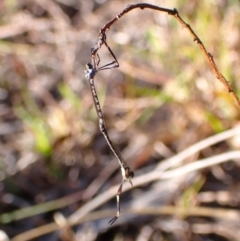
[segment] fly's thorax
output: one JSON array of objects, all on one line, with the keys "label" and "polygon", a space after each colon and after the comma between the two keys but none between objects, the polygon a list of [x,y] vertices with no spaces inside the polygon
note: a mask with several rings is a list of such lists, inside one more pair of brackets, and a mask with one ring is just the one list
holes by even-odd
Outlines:
[{"label": "fly's thorax", "polygon": [[128,166],[124,165],[122,165],[121,168],[121,170],[123,178],[129,181],[134,177],[134,174]]}]

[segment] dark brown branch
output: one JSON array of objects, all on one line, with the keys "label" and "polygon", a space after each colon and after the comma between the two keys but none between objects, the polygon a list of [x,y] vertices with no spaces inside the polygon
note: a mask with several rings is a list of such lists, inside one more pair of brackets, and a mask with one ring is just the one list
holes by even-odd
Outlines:
[{"label": "dark brown branch", "polygon": [[240,101],[239,99],[231,87],[228,82],[225,78],[219,71],[215,63],[212,55],[208,52],[207,51],[201,40],[199,38],[189,25],[180,17],[178,13],[173,16],[181,23],[181,25],[184,27],[188,30],[193,37],[194,41],[196,42],[206,58],[212,70],[216,76],[222,83],[229,93],[231,93],[238,106],[240,107]]},{"label": "dark brown branch", "polygon": [[106,41],[106,31],[110,29],[110,27],[124,15],[134,9],[139,8],[143,10],[145,8],[151,9],[167,13],[168,14],[173,15],[177,14],[177,10],[175,9],[169,9],[156,6],[151,4],[145,3],[140,3],[136,4],[131,4],[125,7],[124,10],[117,15],[100,29],[99,31],[99,35],[98,40],[95,46],[92,50],[92,56],[96,56],[97,52]]},{"label": "dark brown branch", "polygon": [[110,27],[124,15],[132,10],[137,8],[144,9],[146,8],[166,13],[173,16],[183,27],[187,29],[190,34],[192,35],[193,39],[198,45],[200,49],[206,58],[211,68],[215,75],[222,83],[227,90],[233,97],[239,107],[240,107],[240,101],[236,94],[229,84],[227,80],[225,78],[219,71],[214,61],[213,56],[209,53],[207,51],[205,47],[200,39],[192,29],[189,24],[188,24],[181,18],[176,9],[169,9],[160,7],[146,3],[140,3],[136,4],[133,4],[129,5],[123,9],[124,10],[117,15],[100,29],[99,33],[98,40],[94,48],[93,47],[91,52],[92,56],[92,63],[94,63],[98,52],[102,46],[102,45],[106,45],[108,47],[107,43],[106,42],[106,31],[110,29]]},{"label": "dark brown branch", "polygon": [[[163,12],[173,16],[181,25],[184,28],[186,28],[206,58],[212,70],[218,79],[222,82],[226,89],[230,92],[240,108],[240,102],[237,96],[224,77],[219,71],[213,59],[213,56],[208,52],[200,39],[192,29],[179,15],[177,10],[175,9],[172,10],[145,3],[135,4],[129,5],[119,14],[101,28],[99,32],[98,40],[95,46],[91,51],[92,56],[92,64],[88,63],[87,66],[87,70],[85,71],[86,77],[90,83],[93,99],[99,119],[100,129],[113,153],[118,160],[120,165],[123,179],[116,196],[117,200],[117,211],[115,217],[108,222],[112,224],[117,220],[120,215],[120,195],[122,191],[122,186],[125,180],[130,182],[132,184],[131,180],[134,174],[126,164],[119,151],[111,141],[107,133],[107,130],[104,123],[103,113],[102,113],[96,90],[94,84],[94,77],[98,71],[106,69],[115,68],[119,66],[117,59],[113,52],[106,42],[106,31],[110,29],[110,27],[124,15],[134,9],[138,8],[142,9],[146,8]],[[98,52],[102,46],[105,45],[112,56],[114,60],[111,62],[99,68],[100,58]]]}]

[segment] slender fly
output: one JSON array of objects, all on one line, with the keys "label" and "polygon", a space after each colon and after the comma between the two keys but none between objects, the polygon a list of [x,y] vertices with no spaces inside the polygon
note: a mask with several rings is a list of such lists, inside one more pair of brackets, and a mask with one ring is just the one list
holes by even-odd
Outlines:
[{"label": "slender fly", "polygon": [[109,222],[109,224],[113,224],[118,218],[120,215],[120,196],[122,192],[122,187],[125,181],[127,181],[133,186],[131,179],[133,178],[134,174],[134,172],[128,167],[121,154],[117,147],[116,147],[110,139],[108,134],[103,115],[97,93],[94,83],[94,78],[97,72],[101,70],[110,69],[115,68],[119,66],[118,62],[115,56],[110,48],[105,41],[105,44],[114,59],[113,61],[99,68],[98,67],[98,66],[100,62],[100,58],[97,54],[97,61],[95,57],[95,55],[92,59],[93,64],[89,63],[86,64],[85,76],[86,78],[89,82],[92,96],[94,104],[99,120],[99,127],[101,132],[106,140],[107,143],[113,153],[117,159],[119,163],[121,170],[122,177],[122,181],[118,189],[116,197],[117,203],[117,210],[116,214]]}]

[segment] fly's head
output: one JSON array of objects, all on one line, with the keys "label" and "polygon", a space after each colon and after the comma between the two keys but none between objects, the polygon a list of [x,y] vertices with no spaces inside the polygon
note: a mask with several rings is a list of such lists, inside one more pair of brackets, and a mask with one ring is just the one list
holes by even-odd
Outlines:
[{"label": "fly's head", "polygon": [[86,65],[86,69],[84,70],[85,74],[85,78],[88,79],[88,80],[93,78],[97,71],[94,69],[92,64],[88,62]]}]

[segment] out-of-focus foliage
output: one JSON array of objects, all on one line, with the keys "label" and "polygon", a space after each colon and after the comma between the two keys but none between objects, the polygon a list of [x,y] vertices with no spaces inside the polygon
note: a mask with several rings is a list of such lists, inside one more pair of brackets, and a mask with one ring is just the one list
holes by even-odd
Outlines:
[{"label": "out-of-focus foliage", "polygon": [[[84,77],[85,64],[90,61],[92,48],[97,40],[99,29],[131,2],[126,0],[120,1],[38,0],[34,1],[26,0],[16,1],[12,0],[0,2],[0,201],[0,217],[1,229],[11,238],[26,231],[52,222],[55,210],[61,212],[67,218],[81,206],[119,182],[120,174],[117,163],[99,130],[97,118],[88,84]],[[137,9],[131,12],[119,20],[107,33],[107,42],[119,60],[120,68],[98,72],[95,81],[110,137],[117,144],[128,164],[139,176],[154,168],[165,159],[178,153],[193,144],[208,137],[232,128],[239,124],[239,109],[213,73],[201,52],[189,35],[174,18],[163,13]],[[238,95],[240,95],[240,54],[240,6],[238,0],[218,1],[148,0],[149,3],[168,8],[177,8],[181,17],[189,23],[214,58],[221,72],[231,84]],[[128,220],[124,211],[118,221],[119,227],[112,232],[105,219],[94,220],[76,228],[72,234],[83,240],[115,240],[120,233],[123,240],[233,240],[238,235],[239,223],[231,222],[229,230],[221,229],[227,221],[222,218],[186,217],[189,215],[162,219],[162,216],[134,216]],[[239,187],[238,182],[239,162],[235,161],[212,167],[205,171],[199,171],[192,180],[180,180],[175,190],[170,184],[165,200],[160,199],[164,196],[156,187],[157,182],[132,191],[121,197],[122,205],[142,197],[146,203],[142,202],[141,209],[152,205],[157,208],[172,204],[184,208],[198,206],[232,209],[239,209]],[[185,161],[188,163],[239,148],[239,141],[229,140],[207,148]],[[41,240],[73,240],[68,233],[68,239],[51,231],[47,236],[43,236]],[[101,66],[112,59],[106,49],[100,49]],[[148,203],[147,191],[151,191],[150,196],[156,197],[155,203]],[[143,238],[147,228],[150,232],[149,238]],[[219,200],[216,195],[219,191],[225,198]],[[213,197],[209,203],[205,197],[206,193]],[[109,180],[117,170],[115,179]],[[87,228],[92,237],[87,236]],[[235,192],[233,200],[229,197]],[[106,204],[101,210],[108,209]],[[115,201],[111,207],[115,209]]]}]

